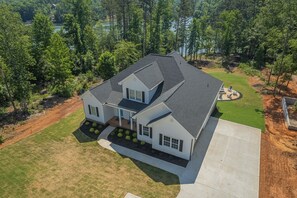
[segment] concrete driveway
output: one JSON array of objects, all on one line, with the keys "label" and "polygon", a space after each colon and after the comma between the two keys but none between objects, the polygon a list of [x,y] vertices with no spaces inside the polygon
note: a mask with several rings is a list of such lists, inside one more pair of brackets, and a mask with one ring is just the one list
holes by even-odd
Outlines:
[{"label": "concrete driveway", "polygon": [[211,117],[205,128],[198,139],[191,159],[186,168],[181,167],[129,149],[112,143],[107,140],[107,135],[115,128],[108,126],[98,138],[98,142],[101,146],[110,150],[170,172],[179,176],[181,190],[177,197],[182,198],[215,198],[217,197],[222,198],[243,197],[254,198],[258,197],[259,185],[260,145],[261,135],[261,131],[258,129]]},{"label": "concrete driveway", "polygon": [[199,138],[198,142],[196,144],[192,159],[189,163],[184,172],[179,176],[181,185],[181,190],[178,197],[221,197],[219,198],[228,197],[258,197],[259,185],[260,146],[261,135],[261,131],[258,129],[214,118],[210,118],[209,122]]}]

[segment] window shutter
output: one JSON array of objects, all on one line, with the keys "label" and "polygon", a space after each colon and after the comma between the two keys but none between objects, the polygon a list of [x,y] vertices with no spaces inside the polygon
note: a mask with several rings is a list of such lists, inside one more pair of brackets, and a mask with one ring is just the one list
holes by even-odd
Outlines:
[{"label": "window shutter", "polygon": [[88,105],[89,113],[91,116],[91,107],[92,106]]},{"label": "window shutter", "polygon": [[180,140],[179,151],[182,152],[183,150],[183,140]]},{"label": "window shutter", "polygon": [[139,124],[139,134],[142,135],[142,126],[143,125]]},{"label": "window shutter", "polygon": [[142,102],[145,103],[145,93],[146,92],[142,91]]},{"label": "window shutter", "polygon": [[159,145],[162,145],[163,137],[163,135],[161,134],[159,134]]},{"label": "window shutter", "polygon": [[99,117],[99,111],[97,106],[96,109],[97,117]]},{"label": "window shutter", "polygon": [[150,138],[152,138],[152,128],[150,126]]},{"label": "window shutter", "polygon": [[126,88],[126,94],[128,100],[129,98],[129,88]]}]

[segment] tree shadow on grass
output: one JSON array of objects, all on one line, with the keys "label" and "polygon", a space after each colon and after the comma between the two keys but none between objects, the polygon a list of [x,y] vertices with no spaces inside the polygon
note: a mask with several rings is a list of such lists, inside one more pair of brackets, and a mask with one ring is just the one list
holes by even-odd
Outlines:
[{"label": "tree shadow on grass", "polygon": [[218,107],[217,106],[211,115],[212,117],[219,118],[223,115],[223,113],[219,111]]}]

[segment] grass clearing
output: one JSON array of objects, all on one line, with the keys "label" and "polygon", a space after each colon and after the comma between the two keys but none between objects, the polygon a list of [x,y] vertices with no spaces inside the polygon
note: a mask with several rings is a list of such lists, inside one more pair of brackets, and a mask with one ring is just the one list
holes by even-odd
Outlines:
[{"label": "grass clearing", "polygon": [[[176,197],[180,189],[178,177],[174,175],[153,167],[109,151],[99,146],[96,141],[92,141],[77,129],[84,116],[82,108],[74,113],[42,131],[19,142],[0,150],[0,193],[1,197],[124,197],[127,191],[142,197]],[[78,139],[83,140],[84,143],[79,143]]]},{"label": "grass clearing", "polygon": [[204,71],[215,77],[223,81],[225,87],[232,86],[234,90],[238,91],[244,95],[240,100],[232,101],[220,101],[217,103],[220,113],[217,113],[216,116],[222,119],[250,126],[258,128],[264,131],[265,127],[264,117],[263,106],[261,95],[248,84],[248,80],[246,75],[238,73],[228,73],[220,69],[209,69]]}]

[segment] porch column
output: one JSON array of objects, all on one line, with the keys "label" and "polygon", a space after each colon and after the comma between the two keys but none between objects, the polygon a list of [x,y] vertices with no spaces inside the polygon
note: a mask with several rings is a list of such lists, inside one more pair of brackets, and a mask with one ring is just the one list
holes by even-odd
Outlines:
[{"label": "porch column", "polygon": [[129,112],[130,122],[130,129],[133,130],[133,125],[132,114],[133,113]]},{"label": "porch column", "polygon": [[119,117],[118,115],[119,119],[119,125],[122,126],[121,119],[121,109],[118,109],[118,113]]}]

